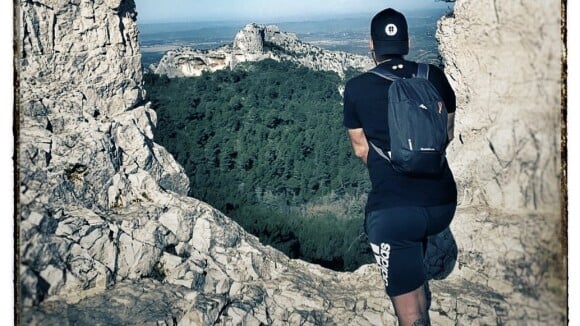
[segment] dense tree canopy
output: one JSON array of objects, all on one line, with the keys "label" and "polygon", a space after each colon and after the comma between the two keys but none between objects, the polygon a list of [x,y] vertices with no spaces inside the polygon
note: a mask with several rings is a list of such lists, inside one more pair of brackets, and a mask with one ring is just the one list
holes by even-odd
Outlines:
[{"label": "dense tree canopy", "polygon": [[[343,81],[334,73],[318,72],[287,62],[265,61],[238,65],[236,69],[203,74],[199,77],[171,79],[149,74],[145,75],[145,86],[158,116],[158,125],[155,133],[156,141],[165,146],[184,167],[190,179],[191,195],[201,199],[226,212],[249,231],[259,236],[262,242],[274,245],[289,255],[320,263],[331,268],[351,270],[370,260],[366,240],[362,234],[362,194],[369,190],[368,178],[362,164],[354,158],[342,121],[341,98],[337,88]],[[347,197],[359,199],[356,209],[341,213],[316,209],[314,213],[299,208],[311,203],[326,201],[331,197],[337,205]]]}]

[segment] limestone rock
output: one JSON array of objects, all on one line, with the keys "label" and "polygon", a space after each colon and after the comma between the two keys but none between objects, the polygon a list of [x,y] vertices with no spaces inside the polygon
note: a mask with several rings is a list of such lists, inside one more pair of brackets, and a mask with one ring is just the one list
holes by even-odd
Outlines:
[{"label": "limestone rock", "polygon": [[241,31],[236,34],[233,45],[233,48],[250,54],[253,53],[262,53],[264,48],[264,41],[266,38],[267,29],[261,28],[256,24],[247,24]]},{"label": "limestone rock", "polygon": [[252,23],[247,25],[237,33],[232,44],[223,46],[214,50],[204,51],[183,47],[167,52],[157,65],[152,65],[149,69],[155,73],[170,77],[199,76],[204,71],[212,72],[224,69],[232,69],[238,64],[244,62],[252,62],[267,59],[272,59],[278,61],[290,61],[315,70],[333,71],[342,76],[348,68],[363,70],[370,69],[374,65],[370,58],[338,51],[330,51],[302,42],[292,33],[281,32],[276,25],[261,25]]},{"label": "limestone rock", "polygon": [[[19,205],[19,254],[22,282],[22,305],[36,304],[48,296],[89,288],[106,288],[117,279],[142,276],[150,271],[161,252],[131,240],[109,217],[111,210],[147,200],[162,189],[182,194],[188,193],[188,180],[183,170],[165,149],[154,143],[152,130],[156,122],[155,112],[144,102],[137,37],[135,5],[132,1],[100,1],[91,2],[19,1],[19,49],[18,58],[20,131],[18,135]],[[130,231],[142,237],[164,230],[151,224]]]},{"label": "limestone rock", "polygon": [[[180,324],[211,323],[226,325],[251,323],[278,324],[324,324],[393,325],[395,320],[392,309],[382,289],[379,273],[375,265],[367,265],[352,273],[338,273],[296,260],[291,260],[274,249],[260,245],[255,237],[248,235],[237,225],[215,210],[193,199],[185,198],[171,202],[159,197],[159,203],[137,209],[145,216],[153,216],[162,210],[154,206],[166,202],[188,210],[198,211],[197,218],[207,221],[196,236],[208,239],[209,247],[193,243],[178,256],[173,252],[171,241],[156,242],[155,247],[165,247],[157,262],[158,273],[150,273],[151,283],[148,279],[135,279],[134,283],[119,283],[110,290],[99,289],[95,292],[77,291],[73,297],[61,294],[30,310],[25,310],[25,315],[33,321],[52,315],[58,316],[54,304],[98,320],[109,314],[116,316],[120,313],[115,306],[102,306],[99,311],[87,308],[95,303],[119,300],[116,296],[125,291],[129,294],[145,292],[140,297],[159,296],[160,301],[168,290],[175,298],[165,302],[164,314],[175,317]],[[483,214],[476,209],[460,209],[452,227],[457,242],[464,246],[460,249],[456,268],[447,279],[431,283],[433,292],[432,313],[442,326],[453,323],[468,324],[482,320],[488,323],[508,323],[525,319],[532,323],[541,324],[551,320],[559,320],[563,317],[564,299],[556,296],[560,283],[556,264],[559,257],[548,250],[557,242],[555,225],[548,230],[534,222],[535,216],[529,216],[527,224],[523,224],[512,216],[497,214]],[[123,317],[124,322],[147,319],[149,311]],[[135,215],[130,211],[124,211],[111,220],[123,219]],[[136,297],[125,302],[129,307],[140,304]],[[488,230],[489,238],[477,237],[482,229]],[[525,234],[516,233],[521,227],[530,231]],[[490,239],[496,239],[496,243],[484,244]],[[148,236],[140,236],[138,242],[146,240]],[[221,234],[212,234],[219,227]],[[133,284],[130,291],[125,284]],[[169,233],[164,236],[175,240]],[[488,250],[497,247],[501,250]]]},{"label": "limestone rock", "polygon": [[560,7],[557,1],[500,2],[496,1],[458,1],[455,5],[454,15],[441,20],[437,35],[449,78],[456,91],[458,102],[455,138],[449,152],[452,168],[459,177],[459,197],[463,204],[481,204],[494,208],[516,212],[524,210],[536,210],[559,215],[560,191],[560,100],[562,42],[560,36]]}]

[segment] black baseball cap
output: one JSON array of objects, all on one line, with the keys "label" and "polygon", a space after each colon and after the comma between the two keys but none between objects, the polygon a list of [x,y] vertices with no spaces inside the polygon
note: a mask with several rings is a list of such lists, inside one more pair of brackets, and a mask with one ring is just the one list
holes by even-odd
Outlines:
[{"label": "black baseball cap", "polygon": [[406,19],[403,14],[391,8],[387,8],[374,16],[371,22],[371,36],[374,46],[374,50],[377,55],[394,54],[406,55],[409,51],[409,46],[408,27]]}]

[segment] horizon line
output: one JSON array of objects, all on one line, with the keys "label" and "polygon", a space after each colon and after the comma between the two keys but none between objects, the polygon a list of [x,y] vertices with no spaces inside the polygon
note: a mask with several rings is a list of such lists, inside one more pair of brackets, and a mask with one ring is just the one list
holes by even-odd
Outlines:
[{"label": "horizon line", "polygon": [[[303,16],[305,17],[296,16],[261,18],[260,17],[236,18],[235,17],[222,19],[223,18],[207,18],[209,19],[189,18],[181,17],[174,20],[169,19],[148,19],[140,20],[137,14],[137,24],[167,24],[190,23],[209,23],[213,24],[220,23],[241,23],[262,22],[267,20],[273,23],[294,23],[331,20],[336,19],[361,18],[366,17],[370,20],[375,11],[371,12],[363,11],[365,12],[351,13],[347,13],[336,15],[331,14],[314,16]],[[407,13],[431,11],[439,11],[443,12],[454,9],[453,8],[446,8],[417,8],[406,10]],[[406,15],[409,17],[414,17],[412,16]]]}]

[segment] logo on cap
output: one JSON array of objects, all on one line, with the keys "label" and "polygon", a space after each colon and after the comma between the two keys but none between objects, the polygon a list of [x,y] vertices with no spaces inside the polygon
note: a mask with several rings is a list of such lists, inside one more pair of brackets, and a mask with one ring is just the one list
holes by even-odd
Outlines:
[{"label": "logo on cap", "polygon": [[391,23],[392,24],[388,24],[385,28],[385,31],[388,36],[392,36],[396,35],[398,30],[396,25]]}]

